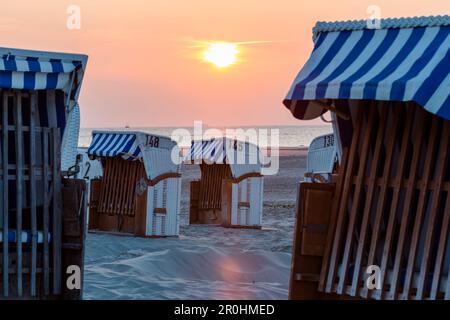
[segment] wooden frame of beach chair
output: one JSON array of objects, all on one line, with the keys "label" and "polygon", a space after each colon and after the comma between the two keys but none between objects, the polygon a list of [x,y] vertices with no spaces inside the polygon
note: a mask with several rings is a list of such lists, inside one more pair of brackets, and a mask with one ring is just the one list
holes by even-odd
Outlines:
[{"label": "wooden frame of beach chair", "polygon": [[[450,122],[428,112],[414,103],[361,101],[358,106],[352,108],[353,136],[346,146],[337,181],[333,184],[301,185],[297,224],[294,245],[293,269],[290,294],[290,298],[336,298],[411,299],[450,299],[449,257],[450,253],[449,234],[450,208]],[[329,220],[325,250],[319,256],[297,249],[307,246],[311,240],[300,236],[305,221],[301,217],[312,218],[317,214],[317,206],[330,196],[328,189],[333,189],[334,196],[331,207],[319,212]],[[367,285],[367,266],[375,265],[380,268],[379,289],[370,289]],[[309,272],[315,276],[308,280],[313,284],[305,287],[301,270],[312,258],[317,260]],[[311,196],[304,196],[315,192],[318,187],[321,191],[322,200],[313,200],[314,204],[308,203]]]},{"label": "wooden frame of beach chair", "polygon": [[178,206],[179,201],[178,196],[180,192],[180,174],[169,173],[161,175],[153,181],[148,181],[143,161],[125,161],[121,156],[101,158],[103,173],[102,177],[91,180],[90,191],[89,218],[89,232],[104,232],[121,235],[132,235],[144,237],[160,237],[177,236],[179,228],[178,214],[179,208],[174,206]]},{"label": "wooden frame of beach chair", "polygon": [[[84,181],[61,179],[61,140],[59,128],[44,127],[36,122],[38,92],[33,90],[0,90],[1,131],[1,157],[0,184],[2,213],[0,217],[1,249],[0,256],[1,263],[0,298],[60,298],[77,299],[81,297],[81,289],[69,292],[65,286],[66,272],[64,271],[68,265],[75,264],[83,268],[84,236],[84,195],[81,191],[85,188]],[[68,188],[72,191],[69,193],[63,192]]]},{"label": "wooden frame of beach chair", "polygon": [[127,161],[119,157],[102,159],[103,169],[103,177],[91,181],[89,231],[95,230],[121,233],[119,232],[144,236],[145,234],[145,224],[141,223],[143,218],[145,222],[146,212],[146,199],[139,200],[142,197],[146,197],[146,193],[137,194],[136,185],[141,179],[145,179],[145,171],[143,163],[139,161]]},{"label": "wooden frame of beach chair", "polygon": [[261,224],[263,177],[258,173],[251,173],[236,179],[232,177],[232,171],[230,165],[226,164],[204,164],[200,164],[201,176],[200,180],[191,181],[190,188],[190,224],[209,224],[232,228],[238,228],[261,229]]},{"label": "wooden frame of beach chair", "polygon": [[221,225],[226,221],[222,214],[222,184],[224,179],[231,179],[232,176],[230,166],[226,164],[200,164],[201,178],[200,180],[191,181],[190,194],[190,224],[216,224]]}]

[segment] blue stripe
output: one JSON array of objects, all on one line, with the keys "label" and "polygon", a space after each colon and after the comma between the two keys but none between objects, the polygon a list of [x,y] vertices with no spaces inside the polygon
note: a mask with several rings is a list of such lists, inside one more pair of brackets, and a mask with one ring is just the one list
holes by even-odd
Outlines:
[{"label": "blue stripe", "polygon": [[194,141],[191,141],[191,147],[189,152],[189,156],[192,160],[194,153],[194,148],[195,144]]},{"label": "blue stripe", "polygon": [[103,134],[105,135],[100,135],[100,138],[95,148],[94,153],[99,156],[102,149],[105,142],[106,141],[108,140],[109,135]]},{"label": "blue stripe", "polygon": [[39,63],[37,58],[29,57],[26,58],[26,59],[28,63],[29,71],[36,72],[40,72],[41,70],[40,63]]},{"label": "blue stripe", "polygon": [[341,31],[329,49],[325,54],[322,59],[316,67],[312,70],[308,76],[297,84],[294,90],[293,95],[293,99],[300,100],[304,98],[305,88],[306,84],[318,77],[321,73],[332,60],[341,47],[345,44],[351,34],[351,31]]},{"label": "blue stripe", "polygon": [[[289,100],[297,100],[296,108],[292,111],[295,116],[301,118],[312,118],[318,115],[321,109],[313,110],[312,104],[305,100],[305,92],[306,88],[314,90],[311,100],[326,99],[337,99],[342,102],[351,99],[375,100],[381,92],[384,99],[392,101],[413,101],[439,116],[450,120],[450,89],[449,91],[450,50],[448,42],[450,37],[450,26],[435,27],[396,28],[379,30],[337,31],[319,33],[316,39],[314,50],[308,62],[297,78],[290,91],[291,92],[283,103],[289,108]],[[211,153],[218,155],[218,148]],[[332,89],[333,95],[327,94]],[[207,148],[208,153],[212,148]]]},{"label": "blue stripe", "polygon": [[314,47],[313,52],[321,46],[328,33],[321,33],[316,40]]},{"label": "blue stripe", "polygon": [[134,157],[138,157],[139,156],[141,152],[140,153],[140,149],[141,148],[137,147],[133,154]]},{"label": "blue stripe", "polygon": [[330,82],[344,72],[360,55],[364,49],[372,39],[375,34],[375,30],[364,30],[362,36],[355,45],[344,60],[342,62],[328,77],[318,83],[316,90],[316,98],[321,98],[325,97],[326,91],[328,87],[328,83]]},{"label": "blue stripe", "polygon": [[396,55],[384,69],[371,79],[365,83],[363,94],[363,99],[376,99],[377,88],[379,83],[390,75],[395,72],[398,67],[407,57],[414,49],[417,44],[423,36],[426,28],[415,28],[411,33],[407,41]]},{"label": "blue stripe", "polygon": [[[443,81],[448,75],[450,70],[449,68],[450,56],[450,48],[444,57],[436,66],[427,79],[421,84],[413,98],[413,100],[417,102],[423,106],[427,104],[428,101]],[[443,107],[450,109],[450,105],[445,105],[444,103]],[[445,112],[443,109],[440,113]]]},{"label": "blue stripe", "polygon": [[5,67],[5,71],[17,71],[17,67],[16,63],[15,58],[14,56],[11,56],[4,58],[3,61]]},{"label": "blue stripe", "polygon": [[118,150],[120,150],[120,148],[119,148],[121,143],[124,138],[124,136],[122,135],[117,135],[114,139],[110,144],[110,146],[109,150],[106,151],[106,156],[113,156],[117,155]]},{"label": "blue stripe", "polygon": [[100,137],[99,138],[95,144],[96,145],[91,145],[92,151],[91,149],[92,154],[97,155],[98,155],[98,151],[101,146],[107,137],[107,135],[103,134],[96,134]]},{"label": "blue stripe", "polygon": [[[108,133],[97,133],[93,135],[93,140],[88,150],[88,154],[93,155],[104,157],[112,157],[117,156],[121,154],[129,153],[135,142],[136,138],[134,134]],[[136,156],[140,156],[140,150],[137,146],[137,151],[133,150]]]},{"label": "blue stripe", "polygon": [[10,71],[4,71],[0,70],[0,87],[3,88],[11,88],[12,86],[12,72]]},{"label": "blue stripe", "polygon": [[445,40],[449,36],[449,32],[448,28],[440,28],[439,31],[423,53],[414,63],[406,74],[397,80],[393,81],[390,96],[390,100],[396,101],[394,100],[400,101],[404,99],[406,84],[409,80],[417,76],[423,68],[427,65],[434,55],[439,47]]},{"label": "blue stripe", "polygon": [[437,115],[438,115],[448,120],[450,120],[450,93],[449,95],[445,101],[442,107],[438,110]]},{"label": "blue stripe", "polygon": [[58,73],[63,73],[64,71],[63,66],[61,62],[61,60],[57,59],[50,59],[50,64],[51,62],[53,72]]},{"label": "blue stripe", "polygon": [[[35,89],[36,79],[36,73],[42,72],[41,62],[48,62],[51,64],[52,72],[46,72],[47,81],[45,89],[57,89],[59,74],[64,73],[63,62],[59,59],[53,59],[40,61],[39,58],[33,57],[27,57],[19,60],[27,63],[27,67],[22,67],[19,69],[17,65],[17,60],[15,56],[9,55],[3,55],[2,59],[4,66],[0,72],[24,72],[24,83],[23,87],[13,87],[16,89],[24,89],[31,90]],[[13,76],[8,73],[4,73],[3,76],[2,82],[0,82],[0,88],[12,88],[12,81],[8,79]],[[81,67],[81,62],[77,61],[72,61],[72,65],[76,68]],[[73,96],[76,93],[72,92]]]},{"label": "blue stripe", "polygon": [[113,137],[113,135],[109,134],[105,136],[107,137],[106,138],[99,149],[97,153],[102,156],[105,156],[104,152],[105,148],[107,148],[110,142]]},{"label": "blue stripe", "polygon": [[107,145],[105,145],[102,151],[102,153],[104,156],[108,156],[109,155],[109,151],[113,149],[116,145],[117,143],[117,139],[121,138],[120,137],[120,135],[116,134],[112,134],[110,140]]},{"label": "blue stripe", "polygon": [[96,146],[97,145],[99,141],[102,137],[100,134],[94,134],[90,145],[87,152],[89,153],[87,154],[94,154]]},{"label": "blue stripe", "polygon": [[[4,71],[16,71],[29,72],[27,71],[34,72],[41,72],[42,68],[41,67],[41,62],[50,62],[52,69],[52,73],[64,73],[63,63],[61,59],[40,60],[39,58],[35,57],[27,57],[24,59],[19,61],[26,61],[28,64],[28,70],[19,70],[17,66],[17,61],[16,57],[12,55],[4,55],[0,58],[3,60],[4,67]],[[73,61],[71,62],[75,69],[81,67],[82,63],[79,61]]]},{"label": "blue stripe", "polygon": [[[17,243],[19,238],[16,230],[9,230],[8,233],[8,242],[11,243]],[[22,236],[25,235],[25,239],[22,239],[22,243],[31,243],[32,239],[32,232],[29,230],[25,230],[23,231],[22,232]],[[37,242],[39,243],[43,243],[44,234],[42,231],[38,231],[38,236],[37,234],[38,239],[40,238],[43,239]],[[48,241],[51,242],[52,238],[52,237],[51,233],[48,233]],[[2,243],[3,237],[0,238],[0,243]]]},{"label": "blue stripe", "polygon": [[341,99],[349,99],[353,83],[359,79],[367,73],[381,58],[385,53],[391,46],[397,37],[400,29],[389,29],[386,34],[385,38],[368,59],[361,67],[350,76],[347,79],[343,80],[340,86],[339,97]]},{"label": "blue stripe", "polygon": [[35,86],[35,82],[36,72],[27,72],[25,73],[24,74],[24,88],[22,89],[33,90],[34,90]]},{"label": "blue stripe", "polygon": [[127,144],[122,148],[122,152],[124,153],[128,153],[130,150],[136,139],[136,138],[134,135]]},{"label": "blue stripe", "polygon": [[117,155],[119,151],[120,152],[123,152],[124,147],[127,143],[129,139],[131,139],[132,136],[130,135],[124,135],[120,141],[117,145],[117,147],[114,154],[112,155]]},{"label": "blue stripe", "polygon": [[47,81],[46,88],[49,89],[56,89],[57,87],[58,77],[58,73],[48,73],[47,76]]}]

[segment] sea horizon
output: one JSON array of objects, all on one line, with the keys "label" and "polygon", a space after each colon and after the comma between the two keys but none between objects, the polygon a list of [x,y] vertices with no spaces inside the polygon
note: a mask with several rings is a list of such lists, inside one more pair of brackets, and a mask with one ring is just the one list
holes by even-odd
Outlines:
[{"label": "sea horizon", "polygon": [[[323,125],[305,125],[297,126],[293,125],[259,126],[238,126],[210,127],[206,125],[203,125],[204,129],[215,128],[220,130],[241,128],[244,129],[253,128],[257,130],[263,129],[267,129],[270,135],[270,130],[279,129],[279,147],[284,149],[308,147],[313,139],[319,136],[333,132],[331,124],[325,124]],[[149,126],[147,127],[82,127],[79,134],[78,147],[83,148],[88,147],[91,141],[93,130],[105,130],[128,131],[141,131],[170,137],[175,129],[187,129],[192,135],[193,131],[193,127],[185,126],[178,126],[180,127],[170,126],[165,127],[157,126]],[[185,145],[181,145],[181,147],[187,147]],[[261,147],[266,147],[263,145],[258,145]]]}]

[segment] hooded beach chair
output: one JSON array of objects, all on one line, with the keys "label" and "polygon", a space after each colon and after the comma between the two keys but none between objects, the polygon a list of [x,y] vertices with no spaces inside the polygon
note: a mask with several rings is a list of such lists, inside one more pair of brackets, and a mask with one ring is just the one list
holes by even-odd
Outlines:
[{"label": "hooded beach chair", "polygon": [[200,164],[201,180],[191,182],[190,197],[190,224],[215,224],[227,227],[260,228],[262,223],[263,177],[261,173],[261,155],[257,146],[249,143],[227,138],[218,138],[207,140],[193,141],[185,160],[188,164]]},{"label": "hooded beach chair", "polygon": [[81,298],[81,290],[76,289],[69,292],[65,284],[67,265],[76,265],[83,271],[84,225],[84,181],[63,179],[69,167],[75,164],[75,153],[79,123],[78,98],[88,57],[83,55],[0,48],[0,68],[1,160],[0,201],[0,235],[1,259],[0,298]]},{"label": "hooded beach chair", "polygon": [[135,131],[94,131],[92,141],[87,152],[91,159],[98,159],[101,163],[103,172],[101,177],[90,180],[89,231],[118,233],[149,237],[179,236],[179,221],[181,190],[181,177],[179,165],[172,161],[172,152],[179,154],[178,145],[168,137]]},{"label": "hooded beach chair", "polygon": [[380,28],[373,29],[365,20],[357,21],[318,23],[313,30],[315,47],[306,63],[292,84],[284,103],[297,119],[313,119],[330,110],[335,116],[334,133],[339,140],[341,159],[334,183],[301,183],[299,189],[299,197],[290,288],[290,299],[323,299],[349,296],[354,298],[389,299],[450,299],[450,234],[449,230],[450,208],[450,16],[380,19]]}]

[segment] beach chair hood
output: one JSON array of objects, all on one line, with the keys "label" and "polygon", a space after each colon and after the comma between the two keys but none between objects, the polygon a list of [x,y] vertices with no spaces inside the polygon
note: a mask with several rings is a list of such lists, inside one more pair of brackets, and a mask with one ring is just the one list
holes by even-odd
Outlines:
[{"label": "beach chair hood", "polygon": [[256,176],[261,175],[262,163],[262,156],[258,147],[254,144],[233,139],[225,138],[218,138],[214,139],[193,141],[187,155],[185,156],[184,161],[195,163],[218,164],[229,164],[233,178],[236,179],[242,179],[248,176]]},{"label": "beach chair hood", "polygon": [[178,156],[179,152],[177,144],[168,137],[141,132],[129,131],[93,131],[92,141],[87,152],[90,158],[110,158],[119,156],[128,161],[142,161],[144,165],[147,177],[151,181],[155,181],[164,176],[179,176],[179,165],[173,162],[172,157],[172,153]]},{"label": "beach chair hood", "polygon": [[69,112],[76,106],[87,61],[87,55],[48,52],[5,48],[0,48],[0,89],[7,89],[34,90],[42,90],[41,94],[47,91],[47,95],[40,97],[40,102],[55,106],[55,111],[49,110],[46,117],[47,121],[51,121],[53,111],[56,115],[57,126],[64,128],[66,117],[64,117],[64,111]]},{"label": "beach chair hood", "polygon": [[86,55],[49,52],[4,48],[0,48],[0,88],[9,89],[42,90],[59,89],[70,95],[69,100],[75,103],[78,96],[87,61]]},{"label": "beach chair hood", "polygon": [[393,19],[381,19],[379,29],[369,29],[367,21],[327,22],[318,22],[313,30],[314,48],[309,59],[299,73],[283,102],[296,118],[308,120],[319,117],[333,105],[351,100],[369,100],[415,102],[430,112],[450,121],[450,16],[436,16]]},{"label": "beach chair hood", "polygon": [[38,125],[45,127],[59,128],[62,139],[61,146],[62,154],[61,169],[66,170],[75,163],[78,139],[80,117],[79,113],[78,98],[88,58],[86,55],[49,52],[4,48],[0,48],[0,89],[38,90],[37,108],[39,115],[35,116],[41,121]]}]

